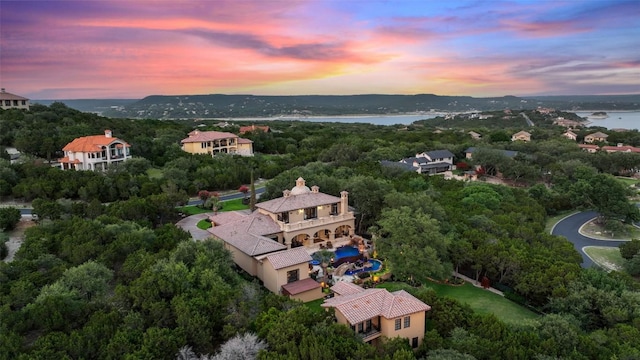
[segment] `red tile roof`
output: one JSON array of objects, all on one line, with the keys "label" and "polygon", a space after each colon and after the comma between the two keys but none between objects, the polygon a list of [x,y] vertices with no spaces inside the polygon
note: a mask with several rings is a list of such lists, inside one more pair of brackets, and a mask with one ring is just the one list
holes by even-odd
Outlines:
[{"label": "red tile roof", "polygon": [[631,146],[604,146],[600,149],[609,152],[631,152],[638,153],[640,152],[640,148],[638,148]]},{"label": "red tile roof", "polygon": [[253,141],[248,139],[242,138],[238,138],[237,140],[238,144],[252,144],[253,142]]},{"label": "red tile roof", "polygon": [[314,280],[310,278],[300,280],[290,283],[286,284],[282,286],[283,293],[286,295],[295,295],[321,287],[319,283]]},{"label": "red tile roof", "polygon": [[341,295],[325,300],[321,307],[333,307],[342,314],[351,325],[359,323],[376,316],[382,316],[388,319],[391,319],[404,316],[423,311],[429,311],[431,307],[411,295],[405,291],[401,290],[391,293],[384,289],[366,289],[361,292],[347,295]]},{"label": "red tile roof", "polygon": [[267,215],[263,215],[257,211],[236,221],[234,221],[210,228],[207,230],[218,238],[231,245],[248,255],[253,256],[259,255],[281,250],[285,250],[286,246],[265,236],[281,232],[279,225]]},{"label": "red tile roof", "polygon": [[260,130],[264,132],[269,132],[270,130],[269,126],[251,125],[249,126],[241,126],[239,131],[242,135],[243,134],[247,132],[251,132],[256,130]]},{"label": "red tile roof", "polygon": [[303,246],[298,248],[292,249],[276,253],[270,254],[266,257],[272,265],[276,270],[291,266],[298,265],[303,263],[307,263],[312,260],[311,256],[310,256],[307,251]]},{"label": "red tile roof", "polygon": [[3,91],[1,92],[0,93],[0,100],[30,100],[27,98],[23,97],[10,93]]},{"label": "red tile roof", "polygon": [[113,137],[108,137],[104,135],[95,135],[91,136],[80,137],[75,139],[71,142],[66,145],[62,150],[64,151],[85,152],[93,152],[100,151],[103,146],[108,146],[115,142],[123,142],[125,147],[130,147],[130,145],[123,141],[117,138]]},{"label": "red tile roof", "polygon": [[57,160],[61,163],[70,163],[79,164],[81,160],[75,159],[72,161],[70,160],[68,156],[67,156]]},{"label": "red tile roof", "polygon": [[338,295],[350,295],[359,293],[365,291],[363,290],[366,290],[359,286],[349,282],[337,282],[335,285],[330,288],[332,292],[333,292]]},{"label": "red tile roof", "polygon": [[190,136],[180,141],[183,143],[206,142],[209,141],[227,139],[234,138],[238,138],[238,135],[231,133],[226,132],[210,131],[205,131],[203,132],[198,130],[194,130],[188,134]]}]

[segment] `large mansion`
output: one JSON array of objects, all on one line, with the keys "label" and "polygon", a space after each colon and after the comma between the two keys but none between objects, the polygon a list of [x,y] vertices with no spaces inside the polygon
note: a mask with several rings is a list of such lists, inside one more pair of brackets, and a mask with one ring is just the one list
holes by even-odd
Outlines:
[{"label": "large mansion", "polygon": [[234,154],[245,156],[253,156],[253,143],[251,140],[242,138],[235,134],[226,132],[210,131],[204,131],[194,130],[188,134],[187,138],[181,140],[182,149],[186,152],[193,154],[203,154],[214,155],[219,153]]},{"label": "large mansion", "polygon": [[22,109],[29,110],[30,106],[29,99],[8,92],[7,93],[3,87],[0,91],[0,108],[5,110],[10,109]]},{"label": "large mansion", "polygon": [[73,169],[78,170],[105,170],[109,167],[125,161],[131,158],[130,151],[130,145],[122,140],[112,136],[111,130],[105,130],[104,135],[95,135],[76,138],[62,149],[65,156],[59,160],[61,170]]},{"label": "large mansion", "polygon": [[237,212],[215,215],[211,217],[213,227],[208,230],[215,237],[223,241],[227,249],[231,251],[235,263],[248,273],[261,279],[270,291],[306,301],[322,297],[320,284],[309,278],[308,270],[311,259],[309,254],[322,247],[330,247],[349,242],[354,231],[355,217],[348,207],[348,193],[344,190],[339,197],[319,192],[318,186],[306,187],[304,179],[299,178],[292,190],[284,190],[282,197],[256,204],[257,210],[248,215]]}]

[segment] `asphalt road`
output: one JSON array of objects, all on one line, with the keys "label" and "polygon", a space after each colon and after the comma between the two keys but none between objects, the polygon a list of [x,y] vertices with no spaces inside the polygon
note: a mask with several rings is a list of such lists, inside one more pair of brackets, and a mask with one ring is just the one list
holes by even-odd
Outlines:
[{"label": "asphalt road", "polygon": [[573,243],[574,246],[583,258],[582,267],[587,268],[594,266],[594,262],[584,253],[583,248],[586,246],[596,246],[617,247],[626,241],[620,241],[600,240],[587,237],[579,233],[579,228],[587,222],[597,216],[597,212],[593,211],[585,211],[569,216],[563,219],[554,226],[551,233],[554,235],[563,236]]}]

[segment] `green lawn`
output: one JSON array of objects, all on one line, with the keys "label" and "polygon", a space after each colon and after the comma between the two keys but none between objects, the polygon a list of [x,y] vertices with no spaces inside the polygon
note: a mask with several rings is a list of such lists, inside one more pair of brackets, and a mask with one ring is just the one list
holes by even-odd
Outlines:
[{"label": "green lawn", "polygon": [[182,206],[184,207],[180,207],[176,208],[181,212],[188,215],[192,215],[210,212],[212,211],[209,209],[204,209],[197,206]]},{"label": "green lawn", "polygon": [[249,209],[249,205],[245,205],[242,203],[242,199],[235,199],[233,200],[225,201],[223,204],[223,209],[220,211],[232,211]]},{"label": "green lawn", "polygon": [[625,177],[616,177],[616,179],[624,184],[624,185],[629,186],[635,185],[639,183],[640,181],[637,179]]},{"label": "green lawn", "polygon": [[624,260],[620,253],[619,248],[615,247],[608,247],[588,246],[584,248],[585,253],[597,264],[607,270],[622,270],[623,268]]},{"label": "green lawn", "polygon": [[200,229],[205,230],[211,228],[212,226],[211,222],[206,220],[207,219],[202,219],[204,220],[200,220],[197,224],[197,227]]},{"label": "green lawn", "polygon": [[[447,296],[469,305],[476,313],[492,313],[501,320],[507,323],[516,324],[526,320],[535,319],[539,317],[537,314],[503,297],[467,283],[462,286],[452,286],[432,283],[428,283],[423,286],[433,288],[439,296]],[[410,288],[407,284],[390,282],[386,282],[379,285],[379,287],[387,288],[390,291]]]},{"label": "green lawn", "polygon": [[315,312],[322,312],[326,311],[326,309],[321,307],[321,305],[324,301],[324,299],[323,298],[305,303],[304,305],[308,307]]}]

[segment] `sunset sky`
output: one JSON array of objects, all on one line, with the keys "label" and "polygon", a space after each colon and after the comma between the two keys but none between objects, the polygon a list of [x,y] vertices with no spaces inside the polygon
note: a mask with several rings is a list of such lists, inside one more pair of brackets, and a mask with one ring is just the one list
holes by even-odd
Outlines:
[{"label": "sunset sky", "polygon": [[418,94],[489,96],[550,94],[617,94],[640,93],[640,0],[623,1],[551,0],[524,1],[336,0],[208,0],[204,1],[164,0],[11,1],[0,0],[0,85],[10,92],[33,99],[140,98],[149,95],[222,94],[287,95],[312,94]]}]

